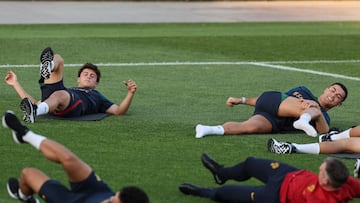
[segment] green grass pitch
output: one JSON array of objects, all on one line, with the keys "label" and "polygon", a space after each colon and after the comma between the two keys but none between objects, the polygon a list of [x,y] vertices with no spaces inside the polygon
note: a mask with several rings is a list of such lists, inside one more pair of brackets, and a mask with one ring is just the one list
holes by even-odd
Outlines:
[{"label": "green grass pitch", "polygon": [[[256,96],[267,89],[285,91],[294,86],[305,85],[318,95],[331,83],[339,81],[347,85],[349,92],[348,100],[340,107],[330,111],[333,126],[343,129],[360,124],[358,114],[360,94],[358,93],[360,57],[360,22],[339,22],[315,23],[253,23],[155,24],[85,24],[63,25],[0,25],[0,76],[4,77],[9,68],[15,71],[21,84],[34,96],[39,98],[40,94],[37,83],[39,54],[44,47],[50,46],[65,59],[65,85],[75,87],[78,65],[87,62],[101,64],[102,76],[98,89],[112,101],[119,102],[126,95],[126,90],[122,85],[122,80],[133,79],[138,83],[138,90],[127,115],[122,117],[112,116],[97,122],[60,121],[40,119],[34,124],[29,124],[30,129],[62,143],[91,165],[100,176],[115,190],[126,185],[137,185],[145,189],[153,203],[187,203],[191,202],[206,203],[211,201],[181,194],[178,190],[179,183],[188,182],[208,186],[216,186],[210,173],[201,166],[200,155],[205,151],[221,163],[227,165],[235,164],[249,156],[271,158],[316,172],[325,155],[308,155],[304,154],[278,155],[267,152],[266,143],[271,136],[283,141],[305,143],[314,142],[318,140],[303,134],[264,135],[229,136],[211,136],[201,139],[195,139],[194,126],[198,123],[213,125],[229,121],[240,121],[246,119],[252,114],[253,108],[245,106],[226,107],[225,102],[229,96]],[[60,181],[66,182],[66,177],[60,166],[47,161],[38,152],[28,145],[15,145],[8,130],[0,128],[0,203],[17,202],[8,196],[5,185],[8,177],[17,177],[23,167],[37,167]],[[0,86],[0,112],[11,109],[20,117],[19,99],[14,90],[2,82]],[[346,76],[339,77],[296,71],[290,68],[315,71]],[[353,160],[344,160],[349,169],[353,170]],[[260,184],[255,180],[251,179],[244,184]],[[289,69],[275,69],[276,64]],[[261,66],[249,62],[267,63]]]}]

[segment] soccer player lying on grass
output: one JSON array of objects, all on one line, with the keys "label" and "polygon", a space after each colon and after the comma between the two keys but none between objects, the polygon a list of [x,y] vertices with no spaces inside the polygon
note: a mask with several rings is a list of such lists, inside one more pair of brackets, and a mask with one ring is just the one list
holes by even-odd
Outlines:
[{"label": "soccer player lying on grass", "polygon": [[89,63],[84,64],[78,71],[77,87],[71,88],[66,88],[63,82],[64,60],[60,55],[54,54],[52,48],[45,48],[40,55],[40,78],[39,82],[42,96],[41,97],[41,102],[36,100],[24,90],[18,81],[16,75],[13,71],[9,71],[5,78],[5,82],[14,88],[22,100],[20,106],[20,107],[24,113],[24,121],[33,123],[36,116],[43,115],[49,113],[57,116],[70,117],[75,117],[98,113],[107,113],[113,115],[121,115],[125,114],[130,106],[136,90],[136,83],[132,80],[128,80],[127,82],[123,82],[128,91],[126,96],[119,105],[113,103],[95,89],[99,82],[100,78],[100,71],[96,65]]},{"label": "soccer player lying on grass", "polygon": [[348,129],[344,131],[340,132],[337,130],[331,131],[328,133],[319,136],[319,143],[300,144],[288,142],[282,142],[275,140],[277,139],[272,138],[268,140],[268,151],[279,154],[303,153],[312,154],[325,154],[348,153],[350,154],[355,153],[360,153],[360,126],[356,126],[356,127]]},{"label": "soccer player lying on grass", "polygon": [[[243,162],[230,167],[224,167],[205,154],[200,158],[203,164],[212,174],[217,184],[222,185],[228,180],[245,181],[253,177],[265,184],[260,186],[242,185],[228,185],[217,187],[201,187],[188,183],[184,183],[179,186],[179,190],[184,194],[197,196],[207,198],[217,202],[258,203],[289,203],[287,202],[296,203],[333,203],[346,202],[354,198],[360,197],[360,181],[353,177],[349,177],[349,172],[346,166],[340,161],[334,158],[326,158],[319,168],[319,175],[309,171],[296,168],[287,164],[272,160],[249,157]],[[357,166],[353,173],[358,174],[359,166]]]},{"label": "soccer player lying on grass", "polygon": [[45,202],[52,203],[66,203],[70,202],[77,203],[149,203],[148,195],[141,189],[135,186],[124,187],[115,193],[109,188],[107,184],[98,177],[90,166],[80,159],[68,149],[64,146],[43,136],[30,131],[26,126],[22,125],[12,111],[8,111],[3,115],[2,122],[4,127],[12,129],[12,134],[14,141],[20,144],[24,143],[28,143],[41,152],[44,157],[53,162],[61,164],[68,177],[71,188],[69,189],[56,180],[51,179],[45,174],[39,170],[34,168],[24,168],[21,173],[20,178],[9,178],[7,185],[7,189],[10,196],[25,203],[40,203],[32,194],[38,194]]},{"label": "soccer player lying on grass", "polygon": [[342,83],[334,83],[327,87],[319,97],[314,96],[310,90],[304,86],[295,87],[286,92],[270,91],[262,93],[259,97],[249,98],[244,97],[240,98],[229,97],[225,105],[232,107],[235,105],[244,104],[255,107],[254,113],[248,120],[241,122],[227,122],[221,125],[211,126],[202,125],[200,124],[196,125],[196,138],[201,138],[207,135],[240,135],[245,134],[289,132],[290,131],[303,130],[307,135],[315,137],[319,133],[327,133],[329,129],[330,118],[327,111],[342,104],[345,100],[348,94],[347,89]]}]

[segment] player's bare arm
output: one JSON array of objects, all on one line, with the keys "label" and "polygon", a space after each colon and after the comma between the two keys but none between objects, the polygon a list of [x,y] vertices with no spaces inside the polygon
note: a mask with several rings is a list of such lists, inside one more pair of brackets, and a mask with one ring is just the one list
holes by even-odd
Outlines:
[{"label": "player's bare arm", "polygon": [[255,106],[256,102],[258,97],[249,98],[243,97],[239,98],[233,97],[229,97],[226,102],[226,105],[230,107],[233,107],[235,105],[244,104],[252,106]]},{"label": "player's bare arm", "polygon": [[119,105],[114,104],[108,108],[106,112],[110,114],[117,115],[123,115],[126,113],[130,106],[133,98],[135,94],[137,87],[136,83],[132,80],[127,80],[129,81],[123,81],[124,86],[127,88],[128,92],[124,99],[122,101]]},{"label": "player's bare arm", "polygon": [[17,93],[21,99],[27,98],[26,97],[30,99],[33,104],[37,103],[37,99],[36,101],[30,94],[26,92],[17,79],[17,75],[12,71],[10,69],[4,79],[6,83],[10,86],[14,88],[14,89]]}]

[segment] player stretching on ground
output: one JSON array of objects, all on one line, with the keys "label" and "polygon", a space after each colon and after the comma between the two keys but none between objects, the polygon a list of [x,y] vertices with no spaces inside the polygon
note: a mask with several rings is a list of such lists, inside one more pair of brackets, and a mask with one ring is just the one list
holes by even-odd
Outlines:
[{"label": "player stretching on ground", "polygon": [[8,181],[7,188],[10,196],[24,203],[38,203],[39,201],[32,195],[37,192],[42,199],[48,203],[137,203],[148,203],[149,201],[145,192],[139,188],[134,186],[124,187],[115,193],[108,187],[109,186],[98,177],[90,166],[80,159],[68,149],[64,146],[43,136],[30,131],[26,126],[22,125],[12,111],[6,111],[2,119],[3,126],[12,130],[12,135],[15,142],[19,143],[27,143],[31,145],[42,153],[44,157],[53,162],[58,163],[62,166],[68,177],[70,188],[69,189],[56,180],[51,179],[45,174],[39,170],[34,168],[27,168],[23,169],[19,179],[11,177]]},{"label": "player stretching on ground", "polygon": [[137,88],[136,84],[133,80],[129,80],[123,83],[128,91],[126,96],[120,104],[115,104],[109,100],[99,92],[95,90],[100,80],[100,71],[96,65],[89,63],[83,65],[78,72],[77,87],[71,88],[66,88],[63,82],[64,60],[59,54],[54,54],[52,48],[47,48],[42,51],[40,58],[40,78],[39,82],[42,96],[41,101],[38,101],[25,91],[17,80],[17,76],[13,71],[9,71],[5,78],[5,82],[14,88],[22,100],[20,106],[24,114],[24,121],[33,123],[36,116],[50,113],[57,116],[68,117],[74,117],[91,114],[100,113],[107,113],[113,115],[122,115],[126,113],[130,106]]}]

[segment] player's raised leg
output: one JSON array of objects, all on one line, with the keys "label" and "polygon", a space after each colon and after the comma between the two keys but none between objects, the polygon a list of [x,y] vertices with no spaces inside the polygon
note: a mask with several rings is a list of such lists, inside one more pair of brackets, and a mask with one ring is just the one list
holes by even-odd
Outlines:
[{"label": "player's raised leg", "polygon": [[7,111],[4,115],[2,120],[3,122],[3,126],[12,130],[14,140],[18,143],[28,143],[40,151],[45,157],[51,161],[61,164],[68,175],[69,181],[72,182],[78,182],[88,177],[92,171],[89,165],[84,162],[68,149],[64,146],[57,142],[49,139],[41,135],[35,133],[30,130],[25,126],[21,124],[19,120],[12,111]]}]

